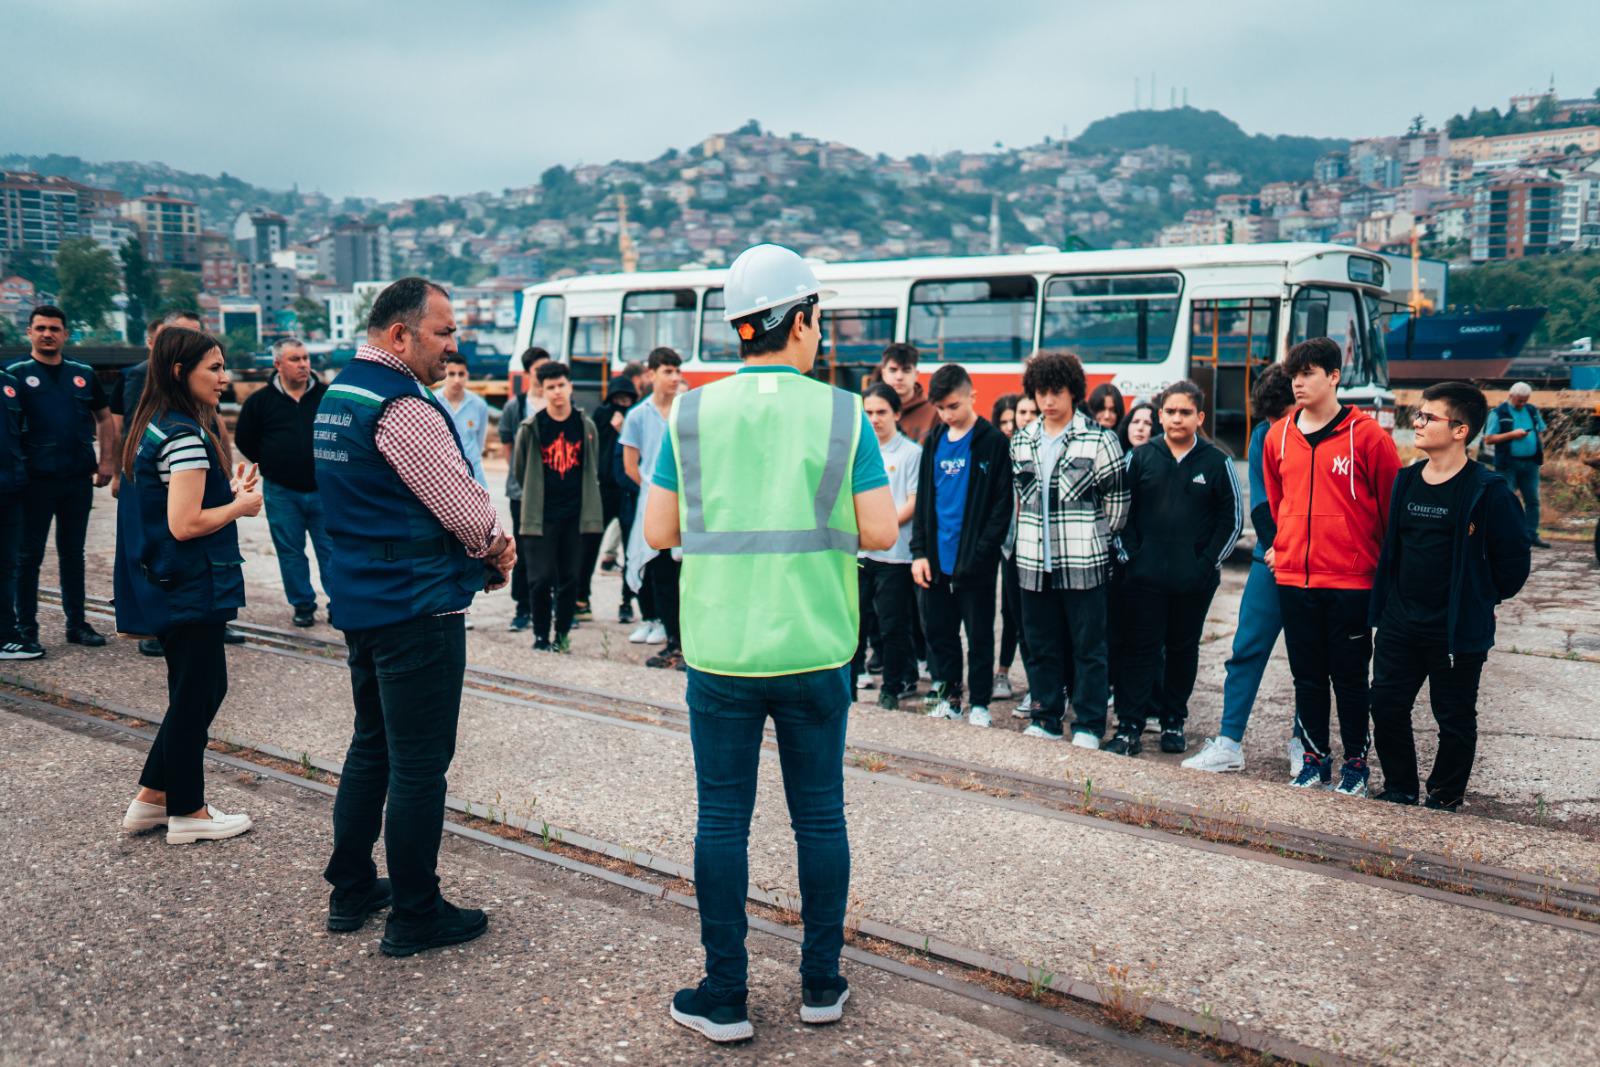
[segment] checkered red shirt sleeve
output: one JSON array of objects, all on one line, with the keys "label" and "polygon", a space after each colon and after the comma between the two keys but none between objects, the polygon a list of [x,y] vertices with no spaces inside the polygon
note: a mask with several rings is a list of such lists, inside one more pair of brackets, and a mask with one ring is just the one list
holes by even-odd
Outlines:
[{"label": "checkered red shirt sleeve", "polygon": [[[473,477],[441,413],[420,396],[399,398],[391,403],[377,422],[375,445],[406,485],[452,535],[460,540],[470,557],[483,558],[502,531],[488,493]],[[391,366],[405,366],[392,356],[379,361]],[[374,358],[363,347],[362,356]]]}]

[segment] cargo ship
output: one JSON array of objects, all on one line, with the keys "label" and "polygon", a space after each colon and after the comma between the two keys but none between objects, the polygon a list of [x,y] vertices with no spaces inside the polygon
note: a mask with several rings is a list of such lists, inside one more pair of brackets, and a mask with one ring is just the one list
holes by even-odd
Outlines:
[{"label": "cargo ship", "polygon": [[1414,315],[1408,309],[1388,317],[1386,347],[1391,383],[1455,380],[1502,379],[1547,312],[1546,308],[1517,308],[1497,310],[1473,310]]}]

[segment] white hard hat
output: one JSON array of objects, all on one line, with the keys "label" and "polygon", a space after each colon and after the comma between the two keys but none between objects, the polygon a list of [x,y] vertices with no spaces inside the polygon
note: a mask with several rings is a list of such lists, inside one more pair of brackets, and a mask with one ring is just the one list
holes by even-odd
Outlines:
[{"label": "white hard hat", "polygon": [[762,333],[777,326],[792,305],[811,297],[825,299],[835,295],[833,290],[822,290],[809,265],[793,250],[773,244],[760,244],[743,251],[731,265],[725,284],[725,319],[731,322],[765,312],[760,326]]}]

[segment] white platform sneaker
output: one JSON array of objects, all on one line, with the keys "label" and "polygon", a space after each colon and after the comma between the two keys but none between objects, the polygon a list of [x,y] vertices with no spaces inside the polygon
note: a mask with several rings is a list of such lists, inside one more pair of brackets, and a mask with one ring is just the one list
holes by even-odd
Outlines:
[{"label": "white platform sneaker", "polygon": [[186,844],[204,840],[218,840],[235,837],[252,829],[253,823],[249,816],[243,813],[233,814],[224,813],[208,805],[207,810],[211,817],[207,819],[184,817],[171,817],[168,821],[167,844]]},{"label": "white platform sneaker", "polygon": [[122,822],[123,831],[136,834],[145,833],[168,825],[168,815],[164,805],[149,804],[135,799],[130,804]]},{"label": "white platform sneaker", "polygon": [[1215,773],[1236,772],[1245,768],[1241,745],[1219,737],[1207,740],[1199,753],[1181,762],[1185,768]]},{"label": "white platform sneaker", "polygon": [[980,727],[990,727],[992,721],[990,713],[987,707],[980,705],[974,705],[970,710],[968,719],[969,725]]}]

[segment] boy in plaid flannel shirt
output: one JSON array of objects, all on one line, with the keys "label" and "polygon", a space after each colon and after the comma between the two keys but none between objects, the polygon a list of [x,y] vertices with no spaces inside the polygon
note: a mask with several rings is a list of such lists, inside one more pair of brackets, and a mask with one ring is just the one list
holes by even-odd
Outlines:
[{"label": "boy in plaid flannel shirt", "polygon": [[1129,509],[1121,446],[1115,434],[1097,425],[1078,410],[1086,389],[1083,367],[1075,354],[1041,351],[1025,365],[1023,391],[1039,406],[1040,418],[1013,436],[1010,447],[1017,512],[1015,551],[1021,590],[1022,621],[1031,655],[1026,667],[1035,708],[1026,735],[1054,741],[1063,738],[1065,656],[1073,655],[1074,746],[1097,749],[1106,727],[1108,694],[1106,587],[1112,570],[1112,538],[1125,524]]}]

